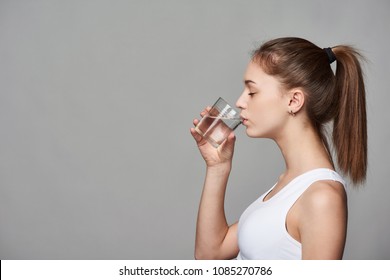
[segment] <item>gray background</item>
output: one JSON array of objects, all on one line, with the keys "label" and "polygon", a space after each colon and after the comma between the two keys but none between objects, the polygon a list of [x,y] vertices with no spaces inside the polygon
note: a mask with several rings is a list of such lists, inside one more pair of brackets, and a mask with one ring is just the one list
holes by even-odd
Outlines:
[{"label": "gray background", "polygon": [[[365,1],[237,1],[118,1],[0,0],[0,259],[192,259],[196,216],[205,168],[189,131],[200,110],[221,95],[233,104],[241,93],[243,75],[251,50],[263,41],[282,36],[297,36],[306,38],[323,47],[346,43],[357,46],[370,61],[365,67],[368,96],[369,166],[367,185],[359,190],[349,190],[349,228],[345,259],[390,259],[389,188],[387,177],[389,173],[389,64],[390,0]],[[272,141],[249,139],[241,126],[237,131],[237,141],[234,165],[226,199],[226,209],[229,221],[234,222],[251,202],[274,183],[284,166],[279,150]]]}]

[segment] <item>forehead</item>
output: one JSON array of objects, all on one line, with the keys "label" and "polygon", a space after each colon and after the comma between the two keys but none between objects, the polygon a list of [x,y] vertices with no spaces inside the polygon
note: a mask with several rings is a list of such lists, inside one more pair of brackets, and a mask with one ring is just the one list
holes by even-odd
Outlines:
[{"label": "forehead", "polygon": [[252,61],[250,61],[246,69],[244,76],[244,82],[247,84],[252,84],[252,82],[257,85],[273,83],[280,84],[276,77],[266,74],[260,66],[256,63]]}]

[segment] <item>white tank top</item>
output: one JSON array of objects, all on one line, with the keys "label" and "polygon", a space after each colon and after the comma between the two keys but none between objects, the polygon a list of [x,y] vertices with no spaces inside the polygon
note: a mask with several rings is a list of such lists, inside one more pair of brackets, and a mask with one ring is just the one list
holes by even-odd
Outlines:
[{"label": "white tank top", "polygon": [[263,202],[264,197],[276,186],[276,184],[248,207],[240,217],[238,225],[238,244],[240,251],[237,257],[238,260],[253,259],[266,259],[270,260],[297,259],[302,259],[301,244],[288,233],[286,227],[286,217],[289,210],[306,189],[315,182],[321,180],[331,180],[341,182],[345,188],[345,183],[339,174],[329,169],[322,168],[309,171],[295,178],[271,198]]}]

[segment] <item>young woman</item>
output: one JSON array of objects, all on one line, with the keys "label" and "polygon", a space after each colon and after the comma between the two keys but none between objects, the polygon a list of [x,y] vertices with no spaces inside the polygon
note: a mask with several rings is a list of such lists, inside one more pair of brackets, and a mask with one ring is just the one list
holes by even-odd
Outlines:
[{"label": "young woman", "polygon": [[[244,90],[236,104],[241,110],[242,122],[249,137],[273,139],[280,149],[285,161],[285,170],[273,187],[249,206],[236,223],[228,226],[224,211],[224,197],[229,175],[231,170],[235,139],[233,132],[217,150],[213,147],[191,128],[191,133],[205,161],[207,169],[198,215],[196,235],[195,259],[342,259],[345,244],[347,225],[347,200],[344,181],[336,171],[324,125],[330,122],[333,123],[332,142],[338,170],[354,184],[360,184],[365,180],[367,165],[367,139],[365,93],[359,53],[350,46],[338,46],[323,49],[306,40],[299,38],[281,38],[267,42],[254,52],[244,77]],[[332,71],[330,64],[337,61],[336,73]],[[202,117],[211,108],[207,107],[201,114]],[[194,126],[200,121],[195,118]]]}]

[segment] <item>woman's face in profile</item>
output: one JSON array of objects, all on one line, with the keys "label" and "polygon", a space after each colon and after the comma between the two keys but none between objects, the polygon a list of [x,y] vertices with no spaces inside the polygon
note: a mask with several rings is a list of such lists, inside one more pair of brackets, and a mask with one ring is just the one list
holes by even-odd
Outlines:
[{"label": "woman's face in profile", "polygon": [[249,137],[262,138],[269,138],[274,139],[283,129],[289,116],[288,111],[288,107],[289,101],[287,95],[283,94],[284,92],[283,88],[280,82],[273,76],[266,74],[259,65],[252,61],[248,65],[244,77],[244,88],[243,92],[237,101],[236,106],[241,109],[241,117],[243,120],[243,125],[246,126],[246,132]]}]

